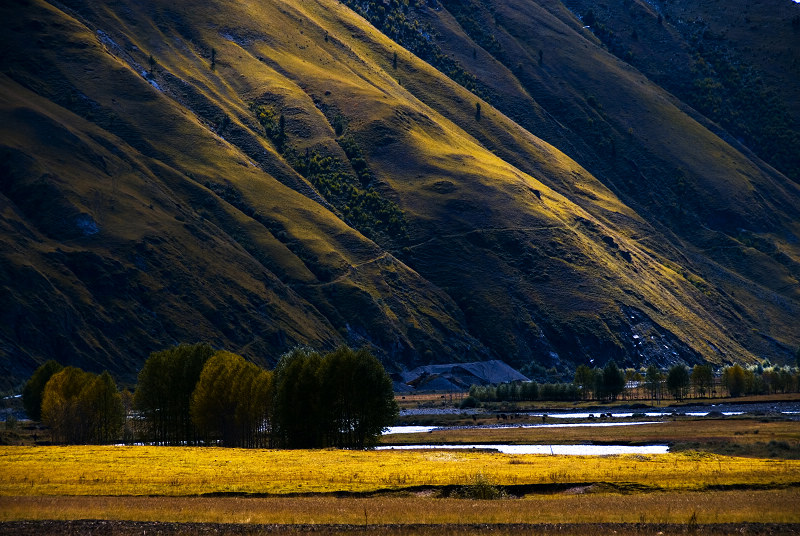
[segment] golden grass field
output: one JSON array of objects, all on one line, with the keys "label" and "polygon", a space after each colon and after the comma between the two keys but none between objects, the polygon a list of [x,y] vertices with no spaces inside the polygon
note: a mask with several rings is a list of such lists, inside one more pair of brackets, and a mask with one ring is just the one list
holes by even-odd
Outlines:
[{"label": "golden grass field", "polygon": [[[673,452],[662,455],[581,456],[508,455],[487,451],[428,451],[256,450],[202,447],[106,446],[1,446],[0,451],[0,532],[31,534],[91,533],[140,534],[154,529],[166,534],[199,534],[212,529],[229,535],[278,531],[283,534],[304,533],[309,530],[346,534],[360,529],[372,534],[596,534],[681,533],[698,529],[702,533],[724,534],[737,529],[759,534],[789,534],[800,526],[800,460],[720,455],[695,451]],[[692,441],[742,444],[782,441],[795,450],[798,444],[797,422],[746,418],[706,419],[681,418],[652,425],[603,428],[603,441],[624,443]],[[452,430],[412,436],[384,436],[384,441],[483,441],[572,443],[597,438],[597,428]],[[506,491],[496,500],[476,500],[463,492],[481,480]]]},{"label": "golden grass field", "polygon": [[255,450],[200,447],[103,446],[19,447],[0,447],[0,496],[92,495],[131,496],[153,495],[180,496],[227,493],[280,495],[303,493],[369,493],[427,486],[469,485],[477,475],[482,475],[496,486],[520,486],[566,484],[582,486],[600,483],[643,490],[696,491],[736,487],[765,488],[783,488],[800,483],[800,460],[730,457],[692,452],[659,455],[585,456],[508,455],[482,451],[419,451]]},{"label": "golden grass field", "polygon": [[[530,455],[506,455],[484,452],[384,451],[292,451],[173,447],[121,446],[76,446],[68,447],[1,447],[0,457],[0,521],[94,519],[183,522],[352,524],[465,523],[685,523],[693,514],[698,523],[800,522],[796,505],[799,498],[800,461],[727,457],[693,452],[646,456],[575,457]],[[500,486],[528,486],[526,495],[496,500],[439,498],[437,488],[473,483],[477,474]],[[202,496],[208,494],[232,494],[228,496]]]}]

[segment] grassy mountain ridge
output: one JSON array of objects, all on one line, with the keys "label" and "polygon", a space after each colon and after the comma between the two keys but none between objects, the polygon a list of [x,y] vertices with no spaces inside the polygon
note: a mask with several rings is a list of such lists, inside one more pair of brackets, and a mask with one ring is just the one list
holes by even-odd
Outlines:
[{"label": "grassy mountain ridge", "polygon": [[[2,109],[3,290],[8,307],[0,329],[3,375],[11,386],[47,357],[131,377],[149,352],[177,341],[203,339],[268,364],[292,345],[370,344],[390,367],[497,357],[528,370],[612,357],[625,364],[782,359],[800,342],[791,328],[797,311],[797,188],[780,174],[731,147],[683,111],[682,103],[609,55],[563,6],[492,4],[504,23],[494,39],[471,36],[461,14],[421,4],[406,11],[411,29],[434,29],[433,42],[486,89],[484,101],[387,37],[345,5],[331,1],[234,4],[221,0],[198,7],[159,1],[106,3],[82,1],[54,4],[33,0],[4,6]],[[535,60],[539,49],[520,38],[547,31],[558,37],[560,46],[542,52],[542,65],[507,66],[498,50],[519,49]],[[650,188],[672,189],[650,171],[660,165],[683,169],[685,189],[678,193],[649,193]],[[611,145],[596,142],[597,133],[610,132]],[[622,90],[633,106],[614,102]],[[608,162],[609,147],[617,147],[616,161]]]}]

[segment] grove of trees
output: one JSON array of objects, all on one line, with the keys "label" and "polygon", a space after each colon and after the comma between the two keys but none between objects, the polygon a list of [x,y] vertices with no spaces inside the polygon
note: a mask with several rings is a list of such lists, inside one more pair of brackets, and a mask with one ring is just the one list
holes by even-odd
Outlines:
[{"label": "grove of trees", "polygon": [[[51,429],[53,441],[59,443],[106,443],[120,440],[124,429],[131,428],[138,440],[163,445],[216,445],[253,448],[271,447],[294,448],[367,448],[376,444],[383,429],[393,423],[398,411],[390,379],[380,362],[367,349],[353,350],[344,346],[324,355],[310,349],[296,349],[281,357],[274,371],[266,370],[234,353],[215,350],[207,343],[181,345],[151,354],[140,371],[135,394],[123,397],[108,372],[97,375],[53,362],[43,364],[27,382],[23,395],[25,407]],[[132,399],[132,407],[126,411],[123,401]]]},{"label": "grove of trees", "polygon": [[674,399],[681,400],[685,398],[689,390],[690,384],[690,377],[685,365],[675,365],[669,368],[666,380],[667,388]]},{"label": "grove of trees", "polygon": [[[37,369],[23,388],[23,403],[29,416],[49,426],[55,443],[104,443],[135,440],[162,445],[214,445],[251,448],[368,448],[376,444],[383,429],[393,423],[398,413],[391,380],[379,361],[367,349],[353,350],[344,346],[325,354],[306,348],[296,348],[281,357],[274,370],[266,370],[240,356],[203,343],[183,344],[151,354],[140,371],[135,393],[120,391],[107,370],[98,375],[49,360]],[[620,369],[612,359],[602,368],[579,365],[571,382],[557,383],[515,382],[471,387],[464,407],[488,401],[579,400],[615,400],[620,396],[643,395],[657,401],[667,394],[677,400],[725,393],[733,397],[752,394],[797,392],[800,388],[800,371],[796,368],[776,367],[766,363],[754,367],[728,366],[715,373],[710,365],[675,365],[665,371],[653,364],[642,370]]]},{"label": "grove of trees", "polygon": [[121,396],[114,381],[106,370],[99,376],[75,367],[66,367],[51,376],[46,384],[42,394],[41,413],[42,422],[50,427],[54,443],[107,443],[120,437],[124,419],[124,415]]},{"label": "grove of trees", "polygon": [[542,400],[563,401],[592,400],[604,401],[615,400],[621,395],[629,398],[633,396],[659,401],[668,393],[674,400],[682,400],[691,396],[698,397],[715,396],[719,393],[734,397],[746,395],[796,392],[800,390],[800,368],[775,367],[768,364],[747,368],[737,364],[726,367],[716,374],[710,364],[697,364],[691,370],[683,365],[673,365],[666,371],[653,364],[642,370],[620,369],[612,360],[602,368],[578,365],[572,382],[538,384],[534,382],[516,382],[493,385],[472,385],[469,392],[470,398],[465,401],[464,406],[474,406],[477,402],[496,401],[531,401]]},{"label": "grove of trees", "polygon": [[134,405],[141,418],[139,423],[141,434],[146,440],[166,445],[196,444],[199,440],[190,412],[192,396],[205,364],[216,351],[209,345],[204,343],[197,344],[183,344],[161,351],[152,353],[146,361],[138,376],[138,382],[134,397]]},{"label": "grove of trees", "polygon": [[278,446],[289,448],[305,448],[319,446],[350,448],[363,448],[376,444],[382,429],[393,422],[398,412],[391,381],[379,361],[365,349],[354,351],[346,347],[342,347],[324,356],[309,350],[297,349],[283,356],[275,368],[274,407],[274,436]]},{"label": "grove of trees", "polygon": [[272,402],[272,373],[246,361],[243,357],[226,351],[222,351],[213,355],[204,366],[191,397],[190,408],[191,421],[197,428],[200,436],[205,443],[218,442],[226,446],[256,448],[269,446],[269,425]]}]

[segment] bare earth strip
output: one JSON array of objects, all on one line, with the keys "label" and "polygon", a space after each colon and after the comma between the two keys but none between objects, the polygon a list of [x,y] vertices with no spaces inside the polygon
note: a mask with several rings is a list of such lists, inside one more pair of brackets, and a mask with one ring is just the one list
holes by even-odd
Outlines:
[{"label": "bare earth strip", "polygon": [[94,519],[98,520],[262,524],[377,524],[386,525],[409,524],[441,524],[624,523],[685,523],[694,516],[695,521],[702,524],[755,522],[800,523],[800,513],[796,507],[800,500],[800,490],[793,488],[777,490],[747,490],[708,492],[662,492],[639,494],[598,493],[586,488],[576,488],[557,494],[529,495],[519,499],[508,498],[495,500],[448,499],[416,495],[364,497],[309,496],[303,497],[59,497],[0,497],[0,521]]},{"label": "bare earth strip", "polygon": [[59,535],[63,534],[137,536],[149,534],[190,536],[211,534],[226,536],[274,534],[289,536],[312,533],[319,534],[334,534],[342,536],[371,534],[393,536],[455,536],[490,535],[494,536],[543,535],[557,534],[561,536],[580,535],[588,536],[613,534],[617,536],[689,534],[718,535],[738,534],[759,535],[792,535],[800,533],[800,525],[779,525],[768,523],[715,524],[704,525],[686,524],[637,523],[547,524],[517,524],[499,525],[477,524],[429,525],[274,525],[210,524],[195,524],[144,522],[116,522],[89,520],[74,521],[57,521],[0,523],[0,533],[23,536]]}]

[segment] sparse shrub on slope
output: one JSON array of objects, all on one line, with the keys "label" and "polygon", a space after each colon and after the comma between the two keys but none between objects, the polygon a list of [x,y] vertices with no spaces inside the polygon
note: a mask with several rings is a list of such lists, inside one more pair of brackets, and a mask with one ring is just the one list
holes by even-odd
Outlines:
[{"label": "sparse shrub on slope", "polygon": [[[441,72],[473,93],[489,101],[491,93],[477,78],[441,49],[437,43],[435,31],[426,23],[421,23],[414,14],[415,10],[424,9],[430,4],[427,0],[413,0],[409,1],[391,0],[387,2],[380,0],[344,0],[345,4],[366,19],[382,32],[405,48],[429,63]],[[396,68],[396,60],[393,56],[393,67]]]},{"label": "sparse shrub on slope", "polygon": [[[300,156],[295,152],[288,150],[285,154],[290,163],[315,186],[322,196],[341,212],[344,221],[356,228],[366,236],[386,247],[405,244],[408,239],[405,221],[402,212],[397,205],[381,196],[379,192],[370,186],[364,187],[361,181],[346,170],[341,161],[331,156],[324,156],[316,151],[307,151],[305,156]],[[364,171],[361,176],[367,176],[368,172]]]},{"label": "sparse shrub on slope", "polygon": [[264,128],[266,137],[270,139],[292,167],[311,182],[320,194],[340,212],[344,221],[384,247],[391,249],[402,247],[408,242],[408,230],[402,211],[396,204],[382,195],[373,185],[373,176],[358,144],[354,138],[346,133],[346,119],[339,113],[328,119],[337,135],[343,134],[337,140],[348,159],[349,166],[355,174],[351,173],[346,163],[330,155],[324,155],[316,150],[307,149],[303,155],[289,142],[285,129],[285,116],[266,105],[253,106],[253,113]]},{"label": "sparse shrub on slope", "polygon": [[283,150],[286,141],[285,126],[285,116],[276,112],[272,107],[264,105],[257,105],[253,107],[253,111],[257,119],[264,129],[265,135],[275,144],[279,151]]},{"label": "sparse shrub on slope", "polygon": [[441,0],[441,4],[447,9],[450,14],[454,16],[461,26],[472,39],[476,43],[495,57],[503,56],[504,52],[502,45],[497,39],[489,27],[480,20],[480,10],[483,6],[490,12],[493,17],[497,18],[497,13],[494,12],[490,3],[480,2],[477,0]]},{"label": "sparse shrub on slope", "polygon": [[800,181],[800,162],[797,157],[796,149],[800,142],[800,129],[774,91],[767,86],[757,68],[742,61],[735,52],[727,48],[723,40],[702,39],[705,32],[699,31],[690,39],[696,51],[693,71],[696,77],[689,92],[681,96],[703,113],[742,140],[762,158],[796,181]]}]

